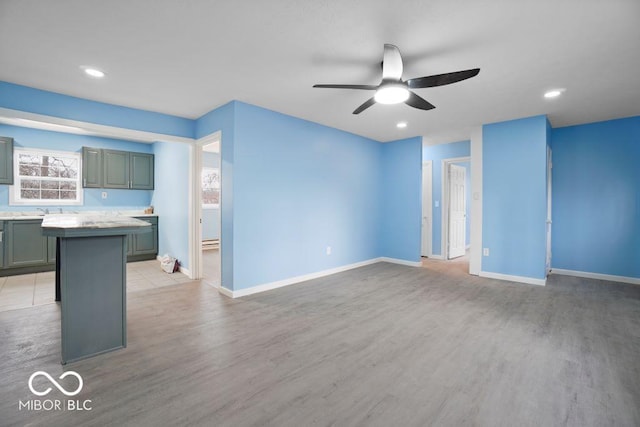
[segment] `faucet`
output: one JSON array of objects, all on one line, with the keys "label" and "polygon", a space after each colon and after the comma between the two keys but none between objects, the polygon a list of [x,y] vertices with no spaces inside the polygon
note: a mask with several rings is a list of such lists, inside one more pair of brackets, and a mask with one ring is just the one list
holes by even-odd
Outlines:
[{"label": "faucet", "polygon": [[49,212],[48,208],[37,208],[37,210],[38,210],[42,212],[44,213],[42,214],[49,214]]}]

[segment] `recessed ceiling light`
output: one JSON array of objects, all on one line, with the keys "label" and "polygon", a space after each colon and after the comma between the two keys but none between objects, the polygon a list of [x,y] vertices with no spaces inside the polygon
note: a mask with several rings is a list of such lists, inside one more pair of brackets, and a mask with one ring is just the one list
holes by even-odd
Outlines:
[{"label": "recessed ceiling light", "polygon": [[561,95],[564,91],[564,89],[554,89],[546,92],[544,95],[545,98],[555,98]]},{"label": "recessed ceiling light", "polygon": [[407,122],[398,122],[396,126],[398,127],[396,128],[406,128],[407,126]]},{"label": "recessed ceiling light", "polygon": [[105,74],[104,72],[98,69],[91,67],[81,67],[87,75],[88,75],[95,78],[102,78],[106,75]]}]

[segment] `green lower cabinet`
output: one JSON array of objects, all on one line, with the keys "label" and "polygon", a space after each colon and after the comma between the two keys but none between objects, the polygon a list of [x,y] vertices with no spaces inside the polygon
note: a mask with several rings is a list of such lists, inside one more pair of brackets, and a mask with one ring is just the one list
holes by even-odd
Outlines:
[{"label": "green lower cabinet", "polygon": [[6,222],[5,237],[6,238],[5,245],[6,250],[5,257],[5,268],[24,267],[40,266],[48,263],[48,244],[47,237],[43,236],[41,226],[42,220],[38,219],[36,220],[19,220]]},{"label": "green lower cabinet", "polygon": [[129,257],[133,255],[133,250],[134,244],[133,239],[134,241],[134,236],[132,235],[128,235],[127,238],[127,257]]},{"label": "green lower cabinet", "polygon": [[5,240],[4,225],[4,221],[0,221],[0,269],[4,267],[4,250]]},{"label": "green lower cabinet", "polygon": [[58,240],[54,237],[47,237],[48,250],[47,251],[47,260],[49,264],[55,264],[56,260],[56,240]]},{"label": "green lower cabinet", "polygon": [[143,232],[129,236],[127,241],[128,247],[128,261],[135,261],[147,259],[155,259],[158,252],[158,217],[137,217],[136,218],[150,223],[152,225]]},{"label": "green lower cabinet", "polygon": [[[42,236],[41,219],[33,219],[31,220],[14,220],[0,221],[0,277],[5,276],[55,270],[56,256],[56,237]],[[127,236],[127,261],[138,261],[155,259],[158,252],[158,217],[153,217],[137,217],[151,224],[145,232]]]}]

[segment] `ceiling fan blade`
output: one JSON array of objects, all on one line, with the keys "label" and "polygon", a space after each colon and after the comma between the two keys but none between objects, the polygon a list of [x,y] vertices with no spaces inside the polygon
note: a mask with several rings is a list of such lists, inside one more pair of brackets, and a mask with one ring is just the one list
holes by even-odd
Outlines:
[{"label": "ceiling fan blade", "polygon": [[375,99],[372,97],[357,108],[357,109],[353,111],[353,114],[358,114],[375,104]]},{"label": "ceiling fan blade", "polygon": [[399,49],[394,45],[388,44],[384,44],[383,69],[383,73],[382,80],[401,80],[402,75],[403,71],[403,64],[401,55]]},{"label": "ceiling fan blade", "polygon": [[416,94],[410,91],[410,97],[404,102],[408,105],[412,107],[424,110],[428,110],[436,108],[435,106]]},{"label": "ceiling fan blade", "polygon": [[312,87],[317,88],[325,88],[346,89],[350,89],[371,90],[375,90],[379,87],[375,85],[351,85],[345,84],[347,85],[337,84],[317,84]]},{"label": "ceiling fan blade", "polygon": [[425,88],[445,85],[454,83],[476,76],[480,71],[479,67],[474,69],[472,69],[442,74],[410,79],[406,82],[409,88]]}]

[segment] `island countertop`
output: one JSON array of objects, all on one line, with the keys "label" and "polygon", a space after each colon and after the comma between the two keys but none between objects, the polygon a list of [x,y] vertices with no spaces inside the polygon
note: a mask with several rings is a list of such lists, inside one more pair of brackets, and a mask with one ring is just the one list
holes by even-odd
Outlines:
[{"label": "island countertop", "polygon": [[135,218],[115,215],[98,215],[76,214],[54,214],[50,215],[45,215],[42,222],[43,235],[62,237],[71,237],[107,235],[117,235],[143,232],[145,227],[151,227],[150,223]]}]

